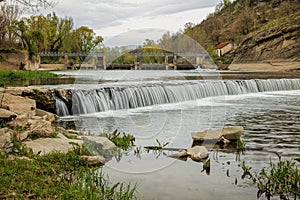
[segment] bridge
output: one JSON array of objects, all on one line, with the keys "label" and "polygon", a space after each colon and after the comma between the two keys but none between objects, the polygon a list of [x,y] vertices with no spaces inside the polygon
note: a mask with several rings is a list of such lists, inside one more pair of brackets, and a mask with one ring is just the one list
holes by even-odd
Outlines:
[{"label": "bridge", "polygon": [[[137,70],[144,69],[172,69],[176,70],[185,69],[195,69],[196,66],[205,66],[205,60],[209,59],[208,54],[202,52],[200,53],[172,53],[168,52],[154,53],[129,52],[124,54],[120,53],[87,52],[70,53],[60,52],[42,52],[37,54],[38,60],[40,64],[40,68],[48,69],[52,68],[63,69],[71,68],[82,69],[103,69],[107,70],[112,69],[133,69]],[[162,62],[158,63],[144,63],[142,59],[146,57],[152,57],[161,58]],[[54,57],[58,58],[60,62],[59,64],[50,63],[46,64],[42,62],[43,58],[52,58]],[[131,56],[131,63],[115,63],[116,60],[123,56]],[[74,58],[79,58],[84,61],[78,62],[74,62]]]}]

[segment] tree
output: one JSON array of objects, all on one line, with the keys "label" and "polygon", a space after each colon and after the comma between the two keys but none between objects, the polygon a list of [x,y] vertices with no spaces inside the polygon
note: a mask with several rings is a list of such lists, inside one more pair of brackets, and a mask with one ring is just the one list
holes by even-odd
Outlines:
[{"label": "tree", "polygon": [[38,10],[40,8],[45,8],[52,7],[54,6],[56,2],[51,0],[0,0],[0,3],[7,3],[9,1],[14,5],[16,5],[23,6],[23,7],[31,9],[33,11]]}]

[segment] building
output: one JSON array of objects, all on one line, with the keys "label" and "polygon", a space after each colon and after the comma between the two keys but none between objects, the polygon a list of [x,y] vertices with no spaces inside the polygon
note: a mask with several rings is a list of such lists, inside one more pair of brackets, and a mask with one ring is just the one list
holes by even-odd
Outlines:
[{"label": "building", "polygon": [[215,48],[218,56],[220,57],[224,55],[232,50],[233,50],[233,45],[229,42],[225,42],[218,44]]}]

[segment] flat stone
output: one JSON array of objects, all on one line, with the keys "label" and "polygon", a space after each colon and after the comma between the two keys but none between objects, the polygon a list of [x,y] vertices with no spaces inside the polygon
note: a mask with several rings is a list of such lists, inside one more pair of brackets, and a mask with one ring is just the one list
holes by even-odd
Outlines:
[{"label": "flat stone", "polygon": [[103,156],[79,156],[90,166],[100,166],[104,165],[106,160],[105,159]]},{"label": "flat stone", "polygon": [[41,156],[42,155],[52,152],[56,152],[67,153],[68,151],[73,149],[73,145],[69,143],[75,143],[81,146],[83,143],[83,141],[81,140],[76,140],[68,139],[64,136],[61,133],[60,135],[59,133],[58,138],[40,138],[35,140],[29,141],[24,142],[24,143],[27,147],[28,148],[32,149],[33,153],[36,154],[40,152]]},{"label": "flat stone", "polygon": [[[225,139],[229,140],[230,141],[234,141],[238,139],[236,138],[240,138],[243,133],[244,128],[241,126],[228,126],[221,129],[215,130],[211,130],[211,129],[200,132],[192,133],[192,137],[194,141],[198,142],[202,142],[206,140],[211,141],[211,140],[219,142]],[[222,138],[223,136],[224,138]]]},{"label": "flat stone", "polygon": [[189,156],[188,155],[186,150],[181,150],[183,151],[180,151],[174,154],[168,155],[168,157],[175,158],[181,158]]},{"label": "flat stone", "polygon": [[44,117],[44,119],[48,121],[53,122],[58,119],[58,116],[54,114],[40,109],[36,109],[35,113],[36,115],[37,116]]},{"label": "flat stone", "polygon": [[192,160],[196,161],[200,161],[208,157],[209,156],[208,149],[207,151],[206,147],[202,146],[195,146],[187,150],[187,154],[191,157]]},{"label": "flat stone", "polygon": [[34,112],[36,108],[36,104],[34,100],[22,97],[9,94],[5,93],[1,93],[0,96],[1,100],[2,98],[1,104],[2,104],[1,106],[6,108],[12,112],[13,112],[19,115],[24,114],[29,114],[27,115],[32,116],[35,114]]},{"label": "flat stone", "polygon": [[15,119],[17,116],[17,114],[8,110],[0,108],[0,119],[6,119],[10,121],[11,120]]}]

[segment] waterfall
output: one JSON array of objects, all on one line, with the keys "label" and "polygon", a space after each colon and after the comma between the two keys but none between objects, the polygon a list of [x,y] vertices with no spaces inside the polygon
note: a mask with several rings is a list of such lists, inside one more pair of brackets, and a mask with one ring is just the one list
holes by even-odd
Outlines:
[{"label": "waterfall", "polygon": [[65,101],[63,101],[57,97],[55,97],[56,105],[56,114],[59,116],[65,116],[69,115],[69,112],[67,107],[65,103],[63,102]]},{"label": "waterfall", "polygon": [[[128,86],[100,87],[98,89],[82,90],[73,90],[72,107],[73,114],[83,114],[101,112],[111,110],[115,110],[126,109],[149,106],[153,105],[180,102],[199,99],[212,96],[233,95],[271,91],[292,90],[296,90],[300,89],[300,79],[272,79],[262,80],[256,79],[258,80],[216,80],[170,83],[166,82],[153,84],[133,85]],[[68,110],[63,101],[61,100],[57,100],[57,114],[62,115],[69,115]]]}]

